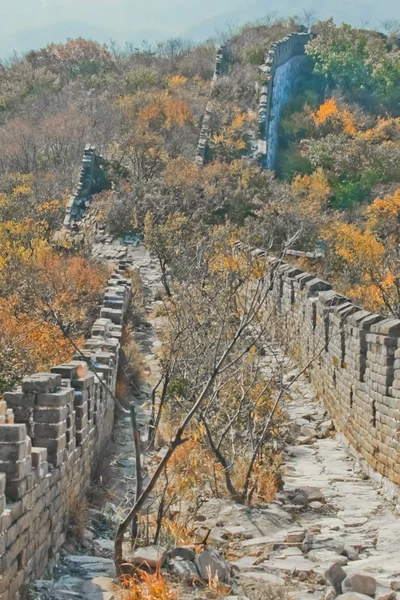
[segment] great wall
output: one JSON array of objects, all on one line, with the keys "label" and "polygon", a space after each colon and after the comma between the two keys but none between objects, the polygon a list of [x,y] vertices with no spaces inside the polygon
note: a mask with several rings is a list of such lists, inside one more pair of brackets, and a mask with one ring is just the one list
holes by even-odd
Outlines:
[{"label": "great wall", "polygon": [[[124,276],[129,263],[116,250],[112,257],[118,264],[108,283],[100,313],[92,328],[92,336],[71,362],[51,368],[49,373],[38,373],[24,379],[20,389],[6,393],[0,404],[0,600],[18,600],[21,587],[39,577],[55,562],[66,537],[66,517],[71,506],[86,493],[100,449],[111,436],[114,422],[114,401],[111,394],[115,391],[122,325],[130,297],[130,281]],[[315,408],[310,395],[315,394],[322,400],[339,433],[343,435],[356,461],[362,465],[362,473],[351,480],[356,489],[339,493],[330,491],[345,513],[346,502],[355,503],[360,495],[370,504],[367,521],[370,527],[379,528],[377,486],[392,508],[384,508],[385,520],[395,537],[399,532],[400,486],[400,321],[364,311],[331,288],[330,284],[281,260],[269,257],[263,249],[255,249],[253,254],[268,261],[271,274],[264,282],[269,290],[266,308],[273,314],[281,332],[295,341],[293,349],[298,351],[300,365],[311,361],[310,372],[311,387],[302,387],[304,410],[310,415]],[[264,167],[273,167],[279,112],[295,86],[297,68],[301,66],[307,34],[293,34],[274,46],[266,57],[265,68],[266,80],[261,92],[259,158]],[[102,162],[92,146],[86,146],[78,190],[69,201],[64,226],[70,228],[82,218],[89,203],[91,194],[97,192]],[[322,443],[315,464],[325,462],[323,467],[328,473],[330,468],[324,452],[331,453],[340,466],[335,475],[338,482],[345,466],[340,438],[336,445]],[[396,550],[388,547],[393,539],[386,535],[378,564],[382,572],[393,570]],[[200,164],[204,163],[209,127],[211,104],[206,110],[196,161]],[[223,72],[224,48],[218,54],[215,78]],[[348,527],[360,528],[360,536],[368,536],[355,515]],[[312,484],[315,471],[297,477]],[[367,473],[375,484],[365,483],[363,472]],[[243,523],[243,515],[238,515],[238,525]],[[331,479],[324,484],[329,488]]]},{"label": "great wall", "polygon": [[[258,120],[258,138],[256,148],[256,156],[263,168],[274,169],[275,156],[278,140],[278,127],[281,110],[295,89],[299,80],[303,75],[304,66],[307,62],[305,54],[305,46],[311,37],[309,33],[292,33],[272,45],[261,68],[264,78],[260,93]],[[218,49],[214,74],[211,86],[211,96],[205,110],[195,161],[198,165],[203,165],[206,159],[209,138],[212,132],[213,99],[216,81],[229,71],[229,46],[225,44]]]},{"label": "great wall", "polygon": [[[52,367],[48,373],[37,373],[23,379],[21,387],[14,391],[6,392],[0,406],[0,599],[16,600],[23,584],[40,577],[55,560],[66,539],[67,516],[76,503],[84,498],[91,481],[91,475],[102,449],[111,436],[114,424],[114,399],[124,316],[130,301],[130,281],[124,275],[129,264],[121,259],[110,276],[99,315],[91,328],[91,336],[70,362]],[[64,224],[70,226],[90,200],[90,196],[97,184],[93,174],[98,160],[92,146],[88,145],[85,149],[82,165],[82,173],[77,191],[70,199]]]}]

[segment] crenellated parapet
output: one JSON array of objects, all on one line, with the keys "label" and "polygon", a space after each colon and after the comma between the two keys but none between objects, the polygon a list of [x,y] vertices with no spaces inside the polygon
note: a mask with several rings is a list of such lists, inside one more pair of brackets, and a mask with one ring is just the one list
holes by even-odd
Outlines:
[{"label": "crenellated parapet", "polygon": [[213,113],[213,95],[216,83],[219,77],[223,75],[227,71],[228,61],[228,52],[227,45],[223,43],[217,50],[215,68],[211,86],[211,92],[210,99],[207,103],[202,123],[196,155],[195,159],[195,163],[201,166],[205,163],[208,142],[211,132],[211,125]]},{"label": "crenellated parapet", "polygon": [[104,169],[105,162],[104,158],[96,153],[95,145],[87,144],[84,151],[79,181],[76,190],[69,198],[67,204],[63,226],[68,229],[72,228],[74,224],[82,219],[91,201],[92,195],[110,187],[110,183],[105,176]]},{"label": "crenellated parapet", "polygon": [[111,436],[114,422],[114,401],[123,321],[130,299],[130,280],[123,276],[127,263],[121,263],[119,268],[111,275],[105,294],[100,316],[93,325],[90,338],[70,362],[52,367],[49,372],[40,373],[24,378],[20,387],[16,390],[5,393],[0,412],[9,411],[10,421],[12,412],[14,422],[0,421],[0,600],[17,600],[22,585],[43,575],[47,567],[53,564],[65,538],[69,511],[83,499],[91,481],[91,474],[101,453]]},{"label": "crenellated parapet", "polygon": [[270,326],[287,341],[291,339],[292,351],[303,366],[309,364],[309,375],[316,393],[324,402],[339,431],[346,437],[349,444],[368,467],[372,476],[385,486],[395,499],[399,499],[400,466],[400,320],[365,311],[344,296],[334,291],[329,283],[279,259],[270,257],[265,250],[252,250],[254,255],[264,259],[271,265],[265,283],[270,292],[266,295],[266,314],[271,315]]}]

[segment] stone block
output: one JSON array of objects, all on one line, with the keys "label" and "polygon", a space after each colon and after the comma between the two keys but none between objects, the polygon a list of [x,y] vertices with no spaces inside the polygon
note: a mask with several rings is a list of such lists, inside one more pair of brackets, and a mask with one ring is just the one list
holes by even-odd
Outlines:
[{"label": "stone block", "polygon": [[25,478],[27,474],[31,469],[31,460],[30,456],[26,458],[21,460],[14,460],[10,462],[0,461],[0,472],[6,474],[7,482],[12,481],[19,481]]},{"label": "stone block", "polygon": [[53,393],[43,393],[37,394],[36,402],[38,406],[52,407],[56,408],[61,407],[66,405],[73,400],[74,389],[70,388],[63,388]]},{"label": "stone block", "polygon": [[33,421],[36,423],[58,423],[65,420],[68,415],[68,410],[66,406],[62,406],[64,407],[54,408],[40,407],[35,409],[33,413]]},{"label": "stone block", "polygon": [[27,489],[27,482],[26,478],[19,481],[12,481],[7,478],[6,491],[6,497],[12,501],[16,501],[21,499],[26,493]]},{"label": "stone block", "polygon": [[[31,445],[30,438],[28,438],[20,442],[0,443],[0,462],[4,461],[9,462],[22,460],[27,458]],[[28,444],[27,439],[29,442]]]},{"label": "stone block", "polygon": [[22,382],[22,391],[25,392],[47,393],[56,391],[61,385],[61,376],[54,373],[38,373],[31,376],[24,378]]},{"label": "stone block", "polygon": [[25,440],[27,435],[26,428],[25,424],[0,424],[0,444],[4,442],[6,443],[13,442],[20,442]]},{"label": "stone block", "polygon": [[51,368],[51,372],[61,374],[63,378],[69,379],[70,380],[79,377],[83,376],[87,373],[88,369],[87,365],[84,361],[80,360],[72,361],[67,363],[53,367]]},{"label": "stone block", "polygon": [[67,424],[66,419],[57,423],[36,423],[34,429],[35,435],[35,439],[52,438],[56,439],[60,437],[66,433],[67,428]]},{"label": "stone block", "polygon": [[87,390],[90,386],[94,384],[95,377],[93,373],[88,372],[85,376],[77,378],[74,378],[71,382],[71,386],[76,390]]}]

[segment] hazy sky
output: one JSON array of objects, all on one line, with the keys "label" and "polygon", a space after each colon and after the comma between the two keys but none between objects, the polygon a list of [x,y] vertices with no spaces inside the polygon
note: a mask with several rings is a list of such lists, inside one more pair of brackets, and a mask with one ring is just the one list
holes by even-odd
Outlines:
[{"label": "hazy sky", "polygon": [[52,41],[63,41],[69,37],[85,36],[105,42],[113,39],[119,42],[130,41],[137,43],[144,39],[153,41],[176,35],[189,36],[197,41],[214,34],[216,29],[222,29],[228,22],[237,25],[274,11],[283,16],[301,12],[302,8],[315,8],[319,18],[326,18],[332,14],[339,23],[343,20],[359,25],[367,19],[374,28],[384,19],[400,19],[400,0],[172,0],[0,0],[0,57],[8,56],[14,50],[20,51],[42,46]]}]

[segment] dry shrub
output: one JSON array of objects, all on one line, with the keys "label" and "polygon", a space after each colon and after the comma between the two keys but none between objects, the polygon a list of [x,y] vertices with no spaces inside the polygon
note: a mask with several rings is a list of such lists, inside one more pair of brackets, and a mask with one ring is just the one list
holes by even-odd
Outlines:
[{"label": "dry shrub", "polygon": [[134,304],[136,308],[140,310],[144,310],[146,306],[146,299],[145,290],[142,278],[139,269],[135,268],[130,271],[129,275],[131,279],[131,285],[132,299]]},{"label": "dry shrub", "polygon": [[76,498],[70,505],[67,515],[67,537],[72,540],[82,540],[84,536],[84,532],[88,525],[89,519],[89,511],[87,498]]},{"label": "dry shrub", "polygon": [[[251,494],[251,500],[254,502],[269,502],[273,500],[276,494],[282,488],[282,481],[280,473],[280,467],[282,463],[282,459],[280,455],[267,455],[264,450],[263,458],[258,458],[254,466],[250,481],[249,489]],[[245,479],[249,464],[249,460],[244,460],[238,459],[236,463],[235,470],[232,476],[233,483],[238,490],[243,489]]]},{"label": "dry shrub", "polygon": [[[214,456],[202,442],[202,436],[194,424],[191,430],[192,438],[175,450],[168,464],[167,470],[169,486],[180,499],[193,500],[197,498],[200,490],[203,494],[209,491],[214,496],[225,495],[225,487],[222,466],[216,461]],[[168,414],[161,422],[159,433],[159,437],[164,443],[169,441],[174,436],[174,428]]]},{"label": "dry shrub", "polygon": [[178,595],[177,590],[165,581],[158,569],[155,573],[148,573],[142,570],[138,570],[134,576],[126,577],[122,579],[122,589],[119,590],[121,600],[178,600]]},{"label": "dry shrub", "polygon": [[[204,441],[194,428],[192,434],[193,438],[176,449],[168,464],[168,470],[169,486],[180,499],[193,500],[197,498],[201,489],[201,494],[210,494],[215,497],[230,497],[226,484],[222,465],[216,460],[214,455],[206,446]],[[261,457],[256,460],[251,477],[249,488],[252,502],[270,502],[281,488],[282,484],[280,472],[282,457],[265,448]],[[237,457],[231,473],[233,483],[239,494],[243,488],[250,460],[250,457],[243,458]],[[167,419],[161,424],[160,431],[163,440],[171,440],[172,426]]]},{"label": "dry shrub", "polygon": [[209,577],[207,587],[205,594],[208,599],[212,600],[216,599],[225,598],[229,595],[231,591],[231,587],[219,581],[218,574],[216,574],[213,578],[210,573]]},{"label": "dry shrub", "polygon": [[117,396],[121,401],[128,397],[130,389],[136,392],[139,388],[144,375],[144,371],[145,367],[140,349],[134,339],[131,328],[125,327],[123,329],[121,344],[120,364],[118,380]]},{"label": "dry shrub", "polygon": [[162,524],[161,540],[164,538],[168,546],[174,547],[191,545],[193,542],[194,533],[193,529],[189,526],[185,524],[170,518],[164,518]]},{"label": "dry shrub", "polygon": [[160,301],[164,300],[165,296],[165,289],[162,287],[160,286],[155,290],[154,295],[154,301]]}]

